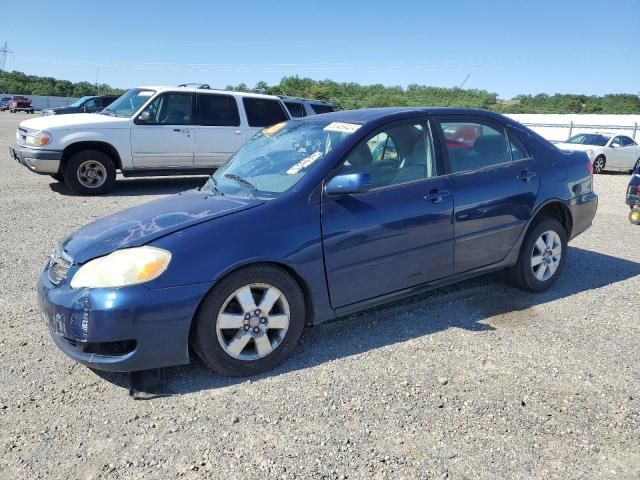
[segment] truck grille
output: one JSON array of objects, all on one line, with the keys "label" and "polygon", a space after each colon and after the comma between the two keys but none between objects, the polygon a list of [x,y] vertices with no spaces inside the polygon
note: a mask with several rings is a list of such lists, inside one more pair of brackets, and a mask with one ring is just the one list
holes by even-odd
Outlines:
[{"label": "truck grille", "polygon": [[57,285],[65,278],[72,264],[72,260],[64,251],[58,251],[52,255],[49,261],[48,273],[48,277],[52,284]]}]

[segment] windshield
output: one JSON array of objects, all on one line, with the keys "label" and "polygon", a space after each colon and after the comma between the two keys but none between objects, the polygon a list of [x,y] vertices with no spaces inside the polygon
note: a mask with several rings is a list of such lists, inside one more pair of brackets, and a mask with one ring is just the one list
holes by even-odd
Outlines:
[{"label": "windshield", "polygon": [[605,146],[611,137],[599,134],[580,134],[570,138],[566,143],[574,144],[578,144],[598,146]]},{"label": "windshield", "polygon": [[85,96],[77,100],[69,105],[71,107],[78,107],[82,106],[84,102],[93,97],[89,96]]},{"label": "windshield", "polygon": [[154,90],[134,88],[136,89],[131,89],[126,92],[102,111],[105,112],[110,113],[120,117],[131,117],[155,92]]},{"label": "windshield", "polygon": [[277,197],[290,189],[318,164],[320,160],[346,138],[359,128],[360,124],[322,121],[302,121],[292,120],[263,129],[254,136],[221,168],[214,174],[203,188],[224,194],[273,198]]}]

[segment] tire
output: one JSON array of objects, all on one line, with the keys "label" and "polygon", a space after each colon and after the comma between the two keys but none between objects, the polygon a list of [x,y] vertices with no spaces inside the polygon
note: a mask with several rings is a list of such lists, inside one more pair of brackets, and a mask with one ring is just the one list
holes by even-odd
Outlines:
[{"label": "tire", "polygon": [[[254,375],[271,369],[283,362],[292,352],[300,339],[306,320],[304,295],[298,283],[286,272],[279,268],[265,265],[245,268],[232,273],[219,282],[206,296],[194,320],[192,344],[199,357],[209,368],[227,376],[245,376]],[[278,296],[266,313],[259,310],[264,301]],[[225,317],[231,327],[226,329],[219,324]],[[288,313],[287,326],[283,328]],[[269,327],[277,323],[278,327]],[[259,352],[259,344],[263,351]]]},{"label": "tire", "polygon": [[[556,219],[547,217],[541,219],[531,227],[525,238],[516,264],[509,271],[510,280],[516,287],[534,292],[542,292],[548,289],[558,280],[565,266],[567,249],[567,233],[562,224]],[[543,251],[538,244],[539,239],[543,241],[551,239],[553,240],[553,247],[548,251],[549,242],[547,242]],[[533,265],[534,257],[541,261],[536,266]]]},{"label": "tire", "polygon": [[640,225],[640,208],[638,207],[633,207],[629,214],[629,221],[634,225]]},{"label": "tire", "polygon": [[73,155],[66,164],[63,172],[64,180],[68,187],[74,192],[81,195],[100,195],[108,192],[113,188],[116,178],[116,168],[111,158],[102,152],[95,150],[84,150]]},{"label": "tire", "polygon": [[601,174],[604,170],[606,166],[606,159],[604,156],[600,155],[594,160],[593,165],[593,173],[596,174]]},{"label": "tire", "polygon": [[63,183],[64,181],[64,177],[62,173],[55,173],[57,174],[52,174],[50,175],[55,181]]},{"label": "tire", "polygon": [[631,173],[635,172],[635,171],[640,169],[640,158],[638,158],[632,170],[631,169]]}]

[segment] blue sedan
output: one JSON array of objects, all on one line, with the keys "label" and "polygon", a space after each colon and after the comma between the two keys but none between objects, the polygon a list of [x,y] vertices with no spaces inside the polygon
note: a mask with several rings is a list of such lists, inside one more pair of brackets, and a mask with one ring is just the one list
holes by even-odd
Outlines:
[{"label": "blue sedan", "polygon": [[481,110],[415,108],[345,111],[293,120],[264,129],[243,146],[202,188],[143,204],[95,221],[70,235],[49,260],[37,284],[42,315],[57,346],[76,361],[93,368],[114,371],[133,371],[189,363],[191,347],[209,367],[225,375],[251,375],[273,368],[291,354],[305,327],[419,292],[505,268],[516,287],[540,293],[554,285],[566,265],[567,242],[590,227],[597,208],[590,162],[583,152],[563,152],[527,128],[501,115]]}]

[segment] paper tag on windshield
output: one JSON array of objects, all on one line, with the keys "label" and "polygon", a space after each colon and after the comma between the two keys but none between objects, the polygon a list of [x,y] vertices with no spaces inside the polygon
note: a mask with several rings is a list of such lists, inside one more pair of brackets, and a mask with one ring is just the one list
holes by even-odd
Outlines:
[{"label": "paper tag on windshield", "polygon": [[323,155],[320,151],[317,151],[300,161],[295,164],[289,169],[285,172],[289,175],[293,175],[298,173],[302,169],[310,165]]},{"label": "paper tag on windshield", "polygon": [[352,133],[358,130],[362,125],[357,124],[338,122],[333,122],[323,128],[324,131],[340,132],[345,133]]},{"label": "paper tag on windshield", "polygon": [[138,96],[145,97],[149,97],[153,95],[155,93],[152,91],[140,91],[138,94]]}]

